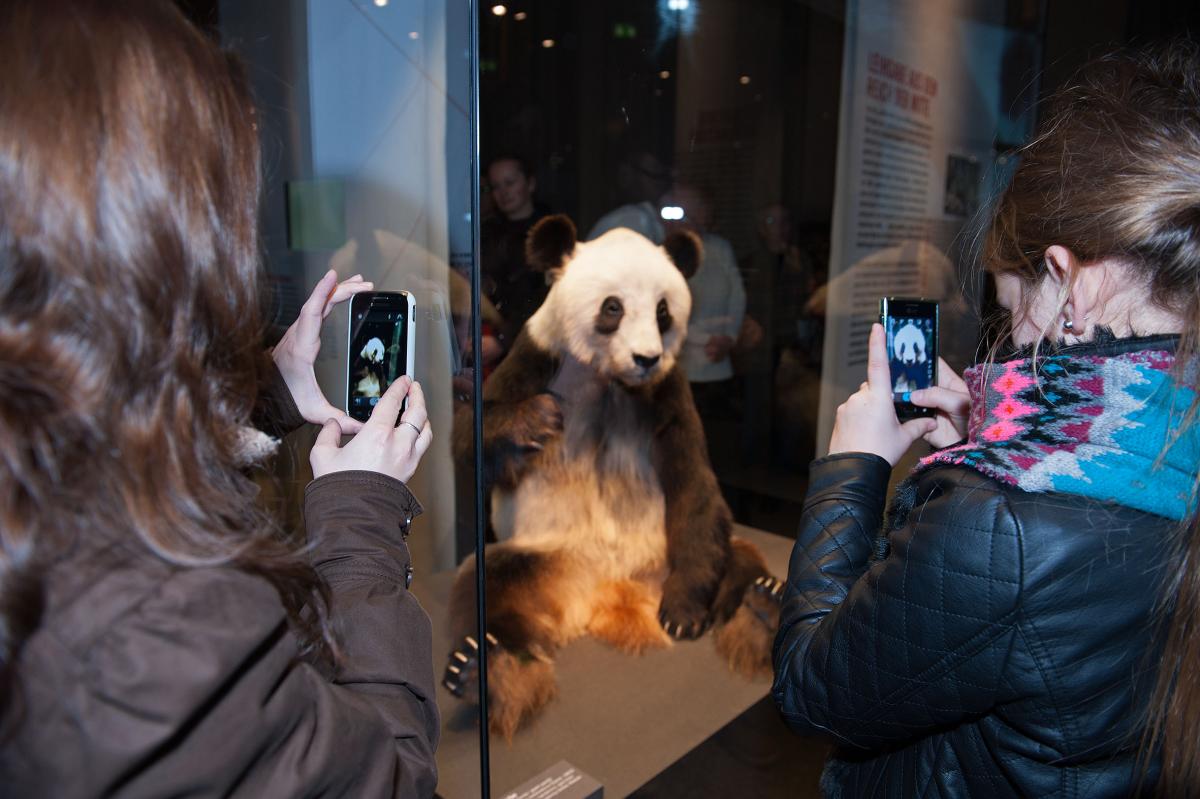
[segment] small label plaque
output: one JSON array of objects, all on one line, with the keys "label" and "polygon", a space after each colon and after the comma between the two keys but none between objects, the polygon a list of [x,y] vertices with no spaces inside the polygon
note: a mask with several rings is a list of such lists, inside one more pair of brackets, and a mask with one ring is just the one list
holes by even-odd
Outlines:
[{"label": "small label plaque", "polygon": [[603,799],[603,786],[596,780],[565,761],[559,762],[513,789],[500,795],[500,799]]}]

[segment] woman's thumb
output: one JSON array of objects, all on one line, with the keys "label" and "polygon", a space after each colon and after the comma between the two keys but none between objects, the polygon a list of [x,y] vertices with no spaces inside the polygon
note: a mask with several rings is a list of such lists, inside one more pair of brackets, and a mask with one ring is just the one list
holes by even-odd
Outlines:
[{"label": "woman's thumb", "polygon": [[323,446],[337,448],[340,446],[341,436],[341,427],[335,418],[329,418],[323,425],[315,441],[315,446]]},{"label": "woman's thumb", "polygon": [[912,419],[902,424],[901,427],[909,439],[914,442],[937,429],[938,423],[936,419],[929,417],[919,417],[921,418]]}]

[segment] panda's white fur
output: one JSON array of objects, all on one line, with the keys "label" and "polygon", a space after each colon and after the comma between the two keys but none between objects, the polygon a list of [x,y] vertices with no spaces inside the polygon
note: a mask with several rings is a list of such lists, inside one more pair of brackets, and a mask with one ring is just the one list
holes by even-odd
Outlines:
[{"label": "panda's white fur", "polygon": [[[498,538],[535,550],[565,552],[581,565],[571,593],[579,600],[565,602],[566,636],[579,634],[589,619],[592,590],[604,581],[647,578],[650,585],[659,585],[666,572],[666,543],[663,495],[650,457],[654,431],[628,394],[613,384],[613,380],[632,386],[655,381],[673,369],[685,337],[691,299],[686,280],[664,250],[635,232],[616,228],[592,242],[580,243],[539,309],[528,323],[528,331],[539,347],[561,356],[562,366],[550,387],[563,413],[563,433],[539,456],[539,467],[513,490],[493,490],[492,522]],[[616,332],[599,333],[593,324],[605,299],[619,298],[625,311]],[[665,300],[673,321],[665,334],[659,332],[657,313],[660,300]],[[633,355],[660,358],[648,371],[636,365]]]},{"label": "panda's white fur", "polygon": [[[636,232],[619,227],[590,242],[579,242],[563,273],[552,286],[545,302],[526,324],[528,332],[539,347],[552,352],[567,354],[604,376],[633,386],[668,373],[674,366],[686,334],[686,324],[691,308],[691,297],[685,278],[664,250]],[[608,336],[597,332],[593,324],[603,300],[610,295],[621,299],[625,312],[617,332]],[[656,310],[660,299],[665,299],[673,319],[672,327],[662,336],[657,327]],[[661,361],[647,374],[633,361],[633,354],[649,357],[661,354]]]}]

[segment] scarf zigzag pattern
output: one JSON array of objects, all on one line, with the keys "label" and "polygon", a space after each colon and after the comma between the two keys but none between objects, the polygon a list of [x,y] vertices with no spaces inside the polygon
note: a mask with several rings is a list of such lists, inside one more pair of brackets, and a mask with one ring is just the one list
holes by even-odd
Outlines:
[{"label": "scarf zigzag pattern", "polygon": [[1170,351],[1146,350],[1113,356],[1057,355],[1038,360],[1036,373],[1030,358],[972,367],[963,374],[973,399],[966,443],[934,453],[919,462],[917,472],[940,464],[964,466],[1026,491],[1075,493],[1178,519],[1186,515],[1190,506],[1200,443],[1197,435],[1184,436],[1166,448],[1191,402],[1191,391],[1177,388],[1170,374],[1175,357]]}]

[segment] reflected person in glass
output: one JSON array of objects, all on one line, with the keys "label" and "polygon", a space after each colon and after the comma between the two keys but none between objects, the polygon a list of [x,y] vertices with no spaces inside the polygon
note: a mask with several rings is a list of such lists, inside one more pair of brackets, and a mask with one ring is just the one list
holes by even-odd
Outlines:
[{"label": "reflected person in glass", "polygon": [[[485,292],[503,318],[503,330],[488,331],[499,335],[496,341],[506,352],[524,325],[545,299],[548,289],[544,273],[528,267],[525,252],[526,237],[532,226],[551,211],[547,206],[535,201],[537,179],[530,164],[518,155],[503,155],[492,160],[486,169],[488,184],[497,212],[481,224],[481,265],[484,276]],[[489,353],[485,336],[484,366],[487,371],[501,355],[501,349]]]}]

